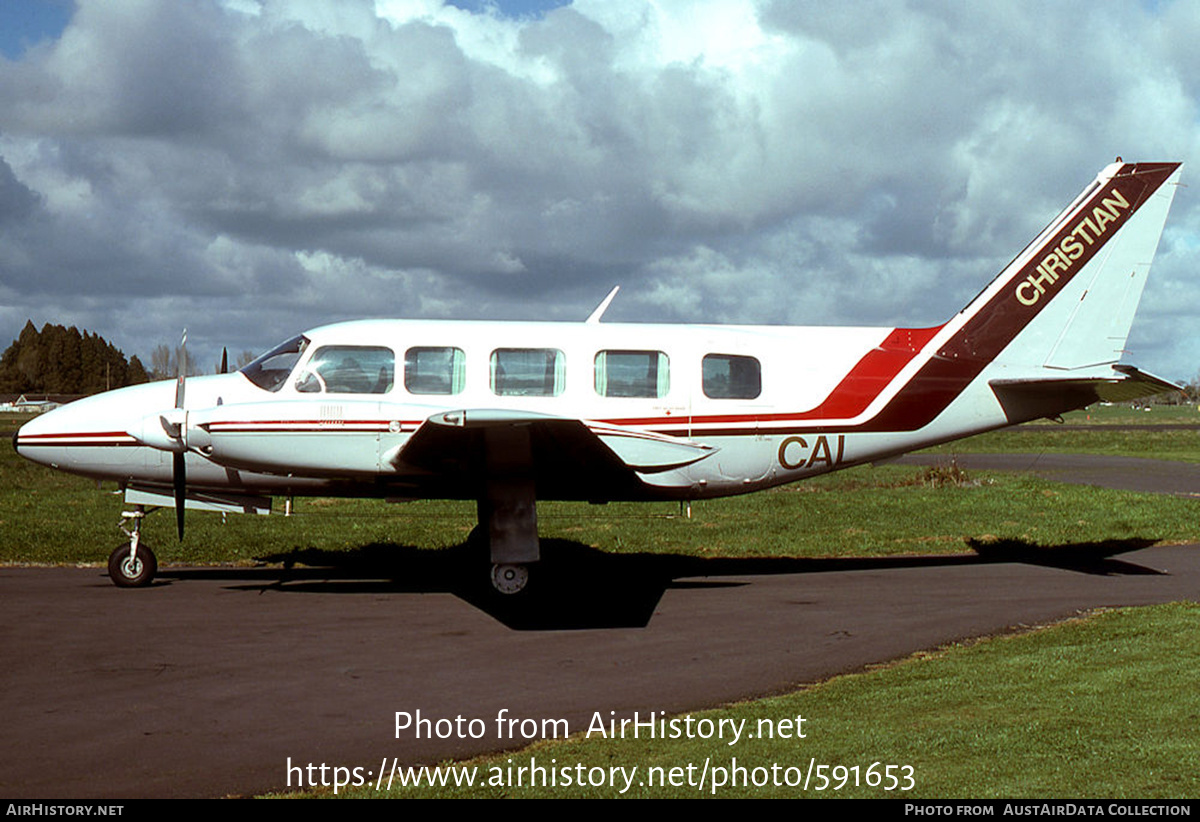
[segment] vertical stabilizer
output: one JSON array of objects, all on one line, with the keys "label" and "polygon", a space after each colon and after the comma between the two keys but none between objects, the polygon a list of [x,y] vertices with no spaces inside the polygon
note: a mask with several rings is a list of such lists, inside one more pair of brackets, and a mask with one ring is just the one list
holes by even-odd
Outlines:
[{"label": "vertical stabilizer", "polygon": [[[1069,304],[1070,314],[1045,362],[1048,368],[1070,370],[1116,362],[1121,358],[1177,185],[1179,172],[1176,168],[1165,184],[1155,189],[1103,250],[1081,273],[1061,299]],[[1110,196],[1094,207],[1091,217],[1080,217],[1084,227],[1090,222],[1094,224],[1102,217],[1115,214],[1122,206],[1117,198]],[[1119,192],[1119,187],[1113,185],[1112,192]]]},{"label": "vertical stabilizer", "polygon": [[1002,275],[1003,283],[968,326],[974,355],[992,356],[1006,365],[1039,366],[1056,370],[1071,370],[1114,363],[1120,359],[1175,190],[1180,168],[1178,163],[1110,164],[1095,181]]},{"label": "vertical stabilizer", "polygon": [[935,348],[866,427],[875,430],[914,430],[930,423],[980,377],[992,381],[1028,381],[1068,377],[1088,379],[1121,377],[1111,367],[1120,359],[1178,181],[1181,163],[1112,163],[1009,264],[968,306],[941,328],[933,341]]}]

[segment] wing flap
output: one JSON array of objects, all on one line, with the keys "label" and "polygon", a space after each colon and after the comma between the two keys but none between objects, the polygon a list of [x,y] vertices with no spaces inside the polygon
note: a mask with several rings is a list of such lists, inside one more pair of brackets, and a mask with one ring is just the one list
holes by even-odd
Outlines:
[{"label": "wing flap", "polygon": [[527,428],[529,436],[529,468],[540,488],[552,490],[554,495],[587,498],[624,498],[630,488],[641,486],[640,475],[668,471],[694,463],[714,453],[716,449],[700,443],[624,427],[529,412],[486,409],[468,409],[431,415],[387,460],[398,469],[413,468],[444,476],[482,475],[486,468],[489,437],[505,429]]},{"label": "wing flap", "polygon": [[699,461],[717,452],[715,447],[693,441],[632,429],[607,426],[592,426],[588,429],[628,466],[641,473],[653,473],[677,469]]}]

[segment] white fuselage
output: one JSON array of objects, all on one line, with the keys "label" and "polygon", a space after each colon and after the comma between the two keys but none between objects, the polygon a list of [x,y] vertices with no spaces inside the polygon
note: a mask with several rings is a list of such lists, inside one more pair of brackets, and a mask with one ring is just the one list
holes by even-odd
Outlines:
[{"label": "white fuselage", "polygon": [[[992,396],[985,392],[974,404],[959,396],[954,424],[934,420],[911,431],[862,430],[889,397],[888,391],[940,329],[702,326],[377,320],[344,323],[313,329],[287,378],[270,390],[255,384],[242,372],[187,380],[188,486],[253,492],[414,496],[474,496],[473,484],[431,476],[428,469],[393,459],[427,418],[456,412],[535,415],[583,422],[621,453],[622,431],[645,435],[633,447],[674,440],[706,446],[703,456],[673,468],[671,457],[632,458],[642,482],[635,492],[615,488],[611,498],[679,498],[730,495],[792,481],[1008,423]],[[125,484],[170,485],[172,452],[154,444],[163,439],[160,418],[173,413],[175,382],[167,381],[121,389],[73,403],[27,424],[20,433],[21,454],[61,469]],[[315,359],[328,352],[391,364],[391,379],[380,384],[373,368],[369,379],[341,386],[308,378]],[[415,352],[454,352],[454,379],[422,386]],[[505,385],[503,368],[512,351],[520,364],[547,359],[545,380]],[[573,482],[550,482],[539,488],[539,498],[605,498],[604,490]],[[869,355],[907,335],[916,337],[871,368]],[[729,387],[729,376],[741,366],[746,385]]]}]

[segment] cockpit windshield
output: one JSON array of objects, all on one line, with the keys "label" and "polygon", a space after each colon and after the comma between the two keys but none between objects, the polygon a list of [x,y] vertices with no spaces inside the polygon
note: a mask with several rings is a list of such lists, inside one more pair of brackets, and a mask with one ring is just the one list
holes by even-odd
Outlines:
[{"label": "cockpit windshield", "polygon": [[284,384],[310,342],[303,334],[297,336],[279,345],[262,355],[239,371],[255,384],[266,390],[275,392]]}]

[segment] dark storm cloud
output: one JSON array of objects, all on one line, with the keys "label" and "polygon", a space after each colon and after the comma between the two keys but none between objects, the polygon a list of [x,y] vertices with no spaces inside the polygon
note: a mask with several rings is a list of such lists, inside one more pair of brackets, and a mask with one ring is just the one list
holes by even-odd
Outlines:
[{"label": "dark storm cloud", "polygon": [[36,194],[17,179],[10,166],[0,157],[0,233],[6,228],[29,218],[41,202]]}]

